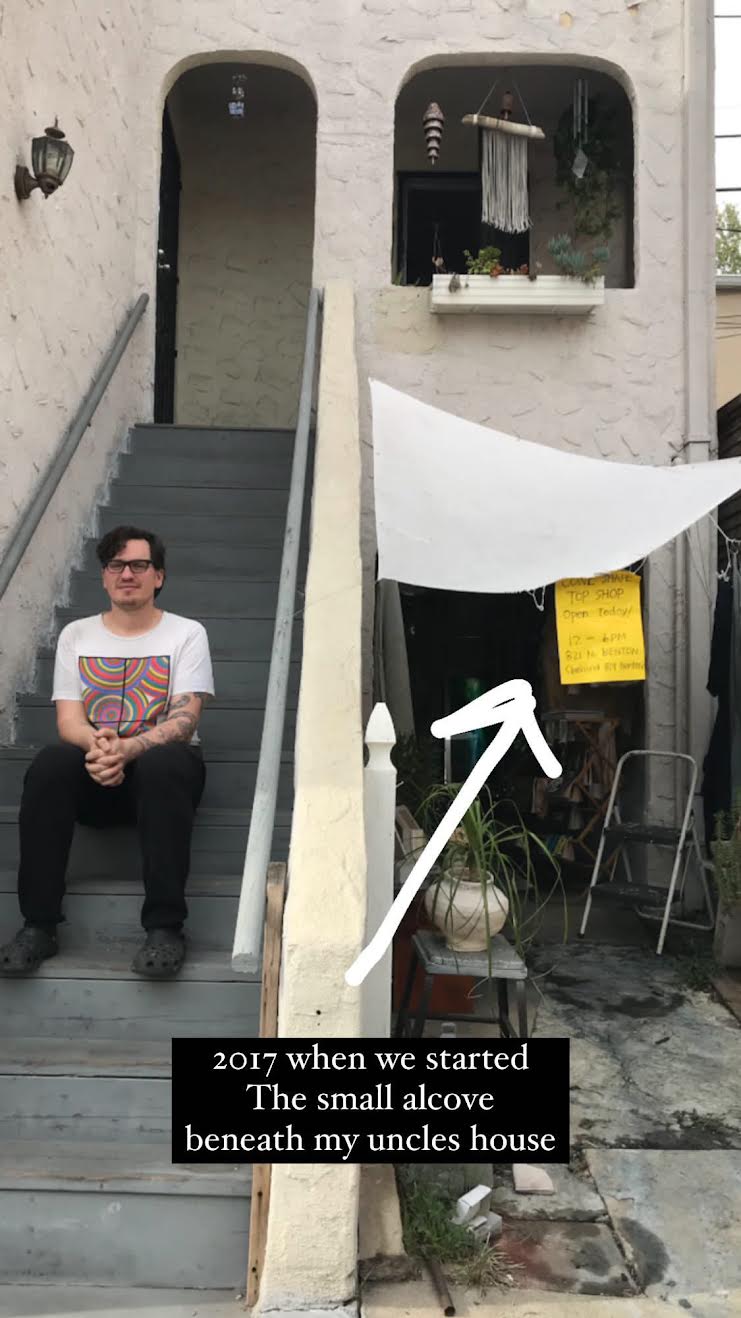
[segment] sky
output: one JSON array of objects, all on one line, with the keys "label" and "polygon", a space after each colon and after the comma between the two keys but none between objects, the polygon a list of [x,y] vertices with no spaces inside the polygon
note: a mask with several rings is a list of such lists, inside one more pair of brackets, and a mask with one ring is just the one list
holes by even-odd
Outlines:
[{"label": "sky", "polygon": [[[739,75],[739,64],[741,57],[741,0],[715,0],[716,24],[716,119],[715,134],[741,134],[741,79]],[[716,140],[716,188],[729,187],[737,189],[734,193],[718,192],[717,197],[719,205],[729,200],[741,208],[741,136],[735,140]],[[721,19],[722,14],[737,14],[738,18]]]}]

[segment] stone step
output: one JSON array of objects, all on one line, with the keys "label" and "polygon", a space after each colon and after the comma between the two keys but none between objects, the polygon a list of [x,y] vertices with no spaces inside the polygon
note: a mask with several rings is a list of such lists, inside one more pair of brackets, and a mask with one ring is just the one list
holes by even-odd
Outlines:
[{"label": "stone step", "polygon": [[[174,577],[166,582],[158,599],[158,606],[174,613],[204,621],[209,615],[222,616],[233,610],[240,613],[256,612],[257,616],[274,617],[277,605],[278,583],[278,566],[272,573],[267,565],[263,575],[255,569],[257,575],[253,578],[206,579]],[[109,607],[108,597],[102,587],[100,576],[75,572],[72,576],[69,600],[70,605],[84,616],[99,612]]]},{"label": "stone step", "polygon": [[68,1284],[200,1287],[232,1287],[243,1292],[246,1268],[251,1177],[249,1167],[172,1165],[169,1144],[76,1142],[73,1146],[60,1139],[42,1148],[33,1140],[5,1142],[0,1150],[0,1219],[3,1223],[0,1276],[4,1283],[46,1280],[57,1289]]},{"label": "stone step", "polygon": [[[219,754],[207,746],[204,757],[206,764],[206,784],[200,808],[250,808],[255,788],[258,757],[257,750],[250,754],[225,751]],[[24,775],[37,751],[32,747],[0,747],[0,803],[9,806],[19,803]],[[279,809],[290,810],[293,794],[294,763],[292,755],[283,755],[279,779],[277,805]]]},{"label": "stone step", "polygon": [[[267,692],[269,669],[269,660],[217,660],[213,662],[214,680],[217,697],[225,703],[234,700],[264,705]],[[47,700],[51,699],[54,662],[52,657],[46,654],[39,659],[33,693]],[[295,706],[297,701],[300,672],[299,664],[295,661],[289,668],[288,703]]]},{"label": "stone step", "polygon": [[291,468],[291,454],[276,454],[268,458],[249,455],[236,459],[228,457],[217,460],[203,454],[168,456],[143,453],[138,445],[136,451],[120,456],[116,478],[117,486],[148,484],[152,487],[197,486],[205,488],[251,489],[255,488],[283,490],[289,487]]},{"label": "stone step", "polygon": [[[277,597],[273,598],[272,592],[261,585],[252,585],[247,600],[242,592],[239,602],[239,613],[209,616],[202,612],[199,618],[207,631],[212,659],[237,659],[270,658],[274,632]],[[292,645],[294,656],[298,658],[302,641],[302,617],[303,595],[298,591],[296,603],[297,611],[293,624]],[[56,634],[69,622],[88,615],[89,611],[69,607],[55,610],[55,630]]]},{"label": "stone step", "polygon": [[[277,577],[280,571],[283,539],[283,527],[281,533],[265,543],[257,542],[237,545],[200,543],[194,544],[166,543],[167,582],[185,579],[214,577],[253,580]],[[86,576],[101,577],[101,567],[95,553],[95,539],[87,543],[83,558],[82,571]],[[157,526],[156,530],[164,540],[163,531]],[[260,519],[271,523],[278,519]]]},{"label": "stone step", "polygon": [[294,445],[294,431],[290,429],[203,428],[179,425],[139,424],[133,427],[129,436],[130,450],[137,454],[161,454],[177,460],[186,457],[206,457],[216,462],[225,459],[235,460],[246,456],[263,459],[292,457]]},{"label": "stone step", "polygon": [[[127,508],[125,520],[132,525],[154,530],[161,536],[167,548],[168,564],[179,564],[183,561],[174,557],[174,550],[183,545],[201,546],[205,549],[219,546],[282,545],[285,532],[285,507],[276,515],[261,515],[257,514],[224,516],[204,515],[162,511],[156,514],[157,525],[150,527],[151,511]],[[104,507],[99,510],[99,535],[91,538],[89,544],[93,547],[87,560],[97,566],[97,559],[93,560],[94,546],[98,538],[121,523],[124,518],[121,507]]]},{"label": "stone step", "polygon": [[[264,714],[262,706],[232,701],[223,705],[216,701],[204,710],[199,725],[199,734],[204,747],[230,748],[240,751],[258,751],[260,743]],[[18,744],[37,747],[57,740],[55,709],[44,697],[23,696],[19,698],[16,738]],[[286,711],[286,726],[284,746],[292,747],[295,735],[295,709]]]},{"label": "stone step", "polygon": [[133,522],[133,511],[137,510],[137,521],[147,520],[152,524],[149,529],[157,530],[155,522],[157,515],[182,513],[216,518],[236,516],[247,519],[253,516],[285,516],[288,499],[288,480],[282,488],[267,488],[261,484],[251,488],[202,488],[197,485],[178,484],[155,486],[146,481],[139,485],[114,481],[106,507],[120,511],[117,521]]},{"label": "stone step", "polygon": [[[246,846],[250,812],[245,810],[229,810],[199,809],[194,826],[191,847],[191,873],[241,874]],[[133,828],[96,829],[78,826],[75,831],[68,869],[70,875],[101,875],[126,879],[139,876],[141,872],[138,844]],[[18,863],[17,807],[0,807],[0,870],[16,870]],[[290,835],[290,811],[278,810],[276,816],[271,853],[272,860],[283,860],[287,858]]]},{"label": "stone step", "polygon": [[129,967],[142,938],[141,929],[127,941],[103,948],[66,948],[62,929],[58,955],[44,962],[35,976],[3,978],[2,1049],[7,1039],[25,1040],[53,1036],[89,1040],[128,1040],[132,1045],[144,1040],[168,1046],[172,1037],[254,1037],[259,1027],[260,978],[237,975],[231,970],[230,951],[192,948],[176,980],[150,981],[136,975]]}]

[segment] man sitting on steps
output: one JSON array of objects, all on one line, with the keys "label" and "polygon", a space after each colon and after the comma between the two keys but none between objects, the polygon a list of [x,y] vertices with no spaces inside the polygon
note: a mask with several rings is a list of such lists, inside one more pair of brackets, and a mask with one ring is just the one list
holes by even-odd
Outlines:
[{"label": "man sitting on steps", "polygon": [[202,624],[161,610],[154,604],[165,579],[165,549],[158,535],[130,526],[120,526],[103,536],[96,549],[110,606],[106,613],[72,622],[61,631],[56,652],[53,695],[61,744],[47,746],[36,755],[25,776],[20,812],[19,904],[26,925],[0,951],[0,974],[28,974],[58,952],[56,925],[61,922],[67,863],[76,821],[97,827],[136,823],[141,851],[145,897],[140,918],[147,935],[131,966],[136,973],[151,978],[169,978],[178,973],[186,957],[182,926],[187,914],[184,892],[189,866],[192,825],[204,786],[205,770],[196,730],[205,697],[215,694],[207,635]]}]

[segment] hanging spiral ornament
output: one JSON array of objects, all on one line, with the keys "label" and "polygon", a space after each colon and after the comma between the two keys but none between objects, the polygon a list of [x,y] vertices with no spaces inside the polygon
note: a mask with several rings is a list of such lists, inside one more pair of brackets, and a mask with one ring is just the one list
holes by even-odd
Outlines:
[{"label": "hanging spiral ornament", "polygon": [[428,157],[432,165],[436,164],[439,154],[444,122],[444,115],[440,107],[436,102],[432,102],[428,106],[423,116],[423,123]]}]

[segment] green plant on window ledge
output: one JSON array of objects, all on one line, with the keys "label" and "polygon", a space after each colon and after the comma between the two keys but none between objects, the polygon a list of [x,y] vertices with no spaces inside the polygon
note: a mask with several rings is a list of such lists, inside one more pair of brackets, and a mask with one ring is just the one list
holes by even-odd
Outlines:
[{"label": "green plant on window ledge", "polygon": [[579,279],[589,286],[602,276],[609,258],[609,248],[601,246],[588,251],[576,248],[570,236],[566,234],[560,234],[551,239],[548,244],[548,250],[559,273],[567,277]]},{"label": "green plant on window ledge", "polygon": [[504,272],[500,259],[502,254],[500,249],[494,246],[489,246],[481,248],[475,257],[470,251],[465,250],[464,254],[466,261],[466,270],[468,275],[488,275],[492,277],[496,277]]}]

